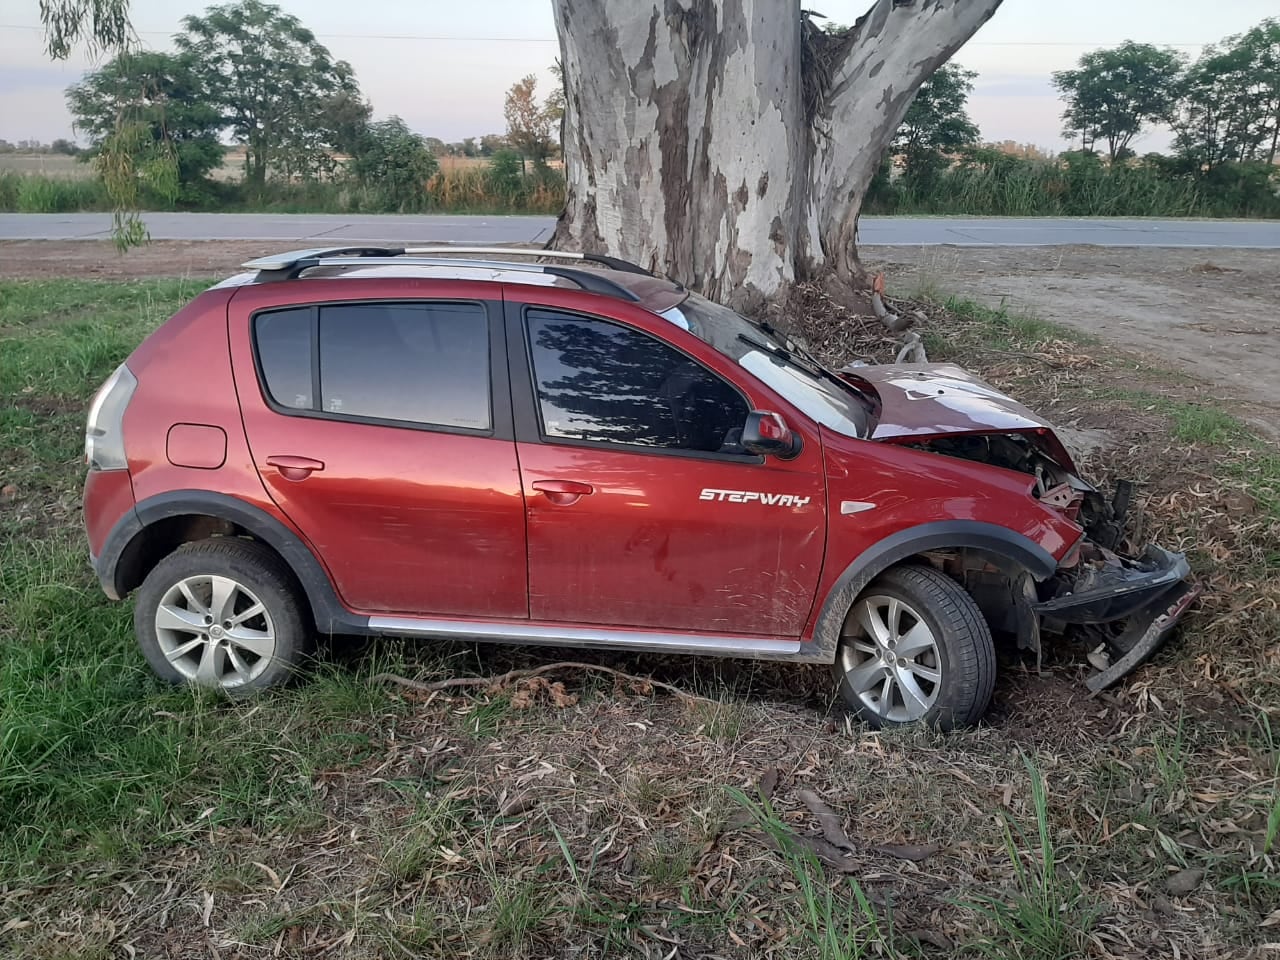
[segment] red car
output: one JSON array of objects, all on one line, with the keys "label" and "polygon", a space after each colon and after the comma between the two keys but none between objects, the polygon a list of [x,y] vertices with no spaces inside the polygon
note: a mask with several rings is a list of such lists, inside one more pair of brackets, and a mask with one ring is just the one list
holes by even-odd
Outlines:
[{"label": "red car", "polygon": [[385,634],[830,663],[846,703],[874,726],[922,721],[944,728],[975,723],[988,707],[996,672],[995,638],[1038,656],[1044,633],[1071,633],[1090,645],[1094,688],[1119,678],[1156,648],[1194,596],[1184,558],[1153,546],[1126,554],[1122,526],[1129,488],[1108,501],[1082,479],[1049,424],[956,366],[886,365],[831,371],[769,324],[757,324],[629,263],[592,255],[433,247],[306,250],[249,262],[247,272],[203,292],[143,342],[97,393],[88,416],[84,508],[93,566],[111,599],[136,592],[136,630],[144,655],[161,678],[244,694],[285,681],[303,663],[315,634]]}]

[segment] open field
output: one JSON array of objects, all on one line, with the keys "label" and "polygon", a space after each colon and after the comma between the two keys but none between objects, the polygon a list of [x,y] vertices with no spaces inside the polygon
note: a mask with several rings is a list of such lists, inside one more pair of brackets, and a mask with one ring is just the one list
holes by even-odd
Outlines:
[{"label": "open field", "polygon": [[[83,178],[94,176],[93,166],[74,157],[60,154],[44,154],[0,153],[0,172],[11,171],[28,174],[39,174],[55,177]],[[244,154],[242,150],[228,150],[221,166],[213,174],[214,179],[224,181],[238,180],[243,176]],[[436,158],[442,171],[466,170],[485,166],[490,161],[484,157],[444,156]],[[550,163],[553,168],[560,168],[563,164],[557,160]]]},{"label": "open field", "polygon": [[67,177],[76,178],[93,176],[92,166],[81,162],[75,157],[59,154],[30,154],[8,153],[0,155],[0,172],[11,171],[24,174],[38,174],[54,177]]},{"label": "open field", "polygon": [[[1082,686],[1081,650],[1055,650],[1042,669],[1006,661],[989,723],[965,734],[872,733],[844,719],[822,670],[577,652],[573,656],[672,683],[702,700],[571,671],[504,688],[418,693],[374,680],[386,670],[424,679],[496,675],[514,666],[553,662],[557,654],[476,645],[342,644],[314,682],[251,704],[228,703],[163,688],[134,649],[128,605],[106,603],[86,566],[78,516],[82,414],[90,392],[131,347],[205,281],[271,244],[157,245],[117,260],[105,244],[0,245],[0,668],[0,955],[27,958],[344,956],[810,958],[987,956],[1004,960],[1269,957],[1280,919],[1280,454],[1239,422],[1217,388],[1042,321],[960,300],[920,302],[931,358],[962,361],[1093,441],[1084,463],[1098,481],[1129,475],[1141,483],[1143,536],[1189,552],[1207,592],[1172,645],[1121,687],[1091,700]],[[806,335],[836,361],[889,354],[878,327],[812,296]],[[810,861],[785,838],[818,834],[800,791],[813,790],[842,816],[854,849],[838,873]]]},{"label": "open field", "polygon": [[[56,154],[14,154],[0,154],[0,173],[11,171],[26,174],[37,174],[58,178],[85,179],[95,177],[95,171],[92,163],[81,161],[78,157]],[[239,180],[243,172],[243,153],[228,152],[223,164],[212,175],[213,179],[223,181]]]}]

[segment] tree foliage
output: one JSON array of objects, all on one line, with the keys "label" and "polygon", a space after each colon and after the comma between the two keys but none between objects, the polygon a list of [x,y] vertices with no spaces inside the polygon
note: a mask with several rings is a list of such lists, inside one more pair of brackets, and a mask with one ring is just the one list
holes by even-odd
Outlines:
[{"label": "tree foliage", "polygon": [[125,51],[133,36],[128,17],[129,0],[40,0],[40,15],[45,34],[46,49],[51,59],[58,60],[66,59],[75,46],[82,44],[91,55]]},{"label": "tree foliage", "polygon": [[67,100],[78,132],[89,139],[91,156],[100,157],[105,145],[131,127],[131,132],[119,141],[122,147],[127,139],[132,149],[134,168],[144,170],[172,155],[177,164],[177,182],[181,190],[196,187],[222,162],[223,150],[217,137],[222,117],[208,102],[203,83],[189,56],[155,52],[121,54],[68,89]]},{"label": "tree foliage", "polygon": [[1127,41],[1118,47],[1092,51],[1081,56],[1077,69],[1053,72],[1053,82],[1066,101],[1064,136],[1080,139],[1083,150],[1092,150],[1098,142],[1106,143],[1109,156],[1113,161],[1125,154],[1135,136],[1151,124],[1171,120],[1176,108],[1183,55],[1171,49]]},{"label": "tree foliage", "polygon": [[[128,53],[134,37],[128,16],[129,0],[40,0],[39,10],[48,54],[54,60],[66,59],[76,45],[83,45],[90,55]],[[148,235],[137,212],[140,187],[137,169],[137,146],[146,140],[141,127],[126,114],[121,114],[116,135],[105,138],[99,148],[96,164],[115,207],[112,234],[117,247],[122,250],[144,242]],[[169,145],[162,142],[151,146],[152,158],[142,169],[150,172],[155,185],[176,195],[177,162]]]},{"label": "tree foliage", "polygon": [[530,73],[510,88],[505,96],[504,113],[507,124],[507,139],[512,147],[536,164],[544,164],[556,149],[552,131],[558,136],[558,128],[564,112],[563,92],[557,89],[542,105],[537,101],[537,77]]},{"label": "tree foliage", "polygon": [[977,73],[955,64],[944,64],[922,84],[892,142],[891,151],[903,156],[906,174],[919,179],[935,172],[947,163],[947,157],[963,148],[977,143],[979,131],[965,109]]},{"label": "tree foliage", "polygon": [[1268,19],[1244,34],[1227,37],[1221,43],[1207,47],[1188,70],[1183,86],[1183,97],[1175,124],[1178,150],[1201,171],[1209,171],[1225,163],[1275,162],[1280,141],[1280,20]]},{"label": "tree foliage", "polygon": [[400,117],[393,116],[385,120],[368,124],[358,142],[351,164],[352,172],[360,183],[376,198],[380,209],[386,212],[412,213],[425,209],[427,202],[426,184],[439,168],[425,138],[411,131]]},{"label": "tree foliage", "polygon": [[183,18],[184,32],[175,37],[178,48],[199,63],[210,99],[220,110],[233,138],[246,146],[245,177],[251,185],[263,185],[269,172],[291,178],[314,179],[336,170],[333,154],[354,132],[346,122],[359,102],[359,92],[350,64],[334,58],[297,17],[283,12],[278,6],[256,0],[240,0],[236,3],[209,8],[204,15]]}]

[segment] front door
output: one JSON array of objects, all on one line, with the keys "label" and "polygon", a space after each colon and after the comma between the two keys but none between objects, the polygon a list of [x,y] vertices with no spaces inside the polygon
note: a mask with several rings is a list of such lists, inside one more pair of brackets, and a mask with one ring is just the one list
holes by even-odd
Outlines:
[{"label": "front door", "polygon": [[[824,552],[825,512],[821,451],[815,434],[797,459],[788,462],[749,455],[737,443],[751,405],[741,391],[696,358],[633,326],[560,310],[509,306],[511,348],[517,405],[532,404],[537,416],[533,427],[518,425],[518,451],[527,512],[531,617],[537,620],[791,638],[799,637],[810,610]],[[514,367],[527,360],[529,375]]]},{"label": "front door", "polygon": [[528,617],[523,502],[511,425],[505,358],[500,333],[501,304],[473,300],[357,301],[257,309],[235,300],[231,317],[239,392],[251,453],[268,493],[310,542],[328,570],[342,602],[357,612],[519,618]]}]

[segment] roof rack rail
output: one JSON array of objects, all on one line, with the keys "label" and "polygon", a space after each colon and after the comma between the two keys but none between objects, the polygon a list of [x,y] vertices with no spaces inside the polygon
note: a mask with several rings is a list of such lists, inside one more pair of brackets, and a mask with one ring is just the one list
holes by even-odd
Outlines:
[{"label": "roof rack rail", "polygon": [[653,273],[635,263],[603,254],[518,247],[498,247],[440,244],[430,246],[405,248],[405,254],[449,255],[460,254],[498,255],[547,259],[559,259],[597,263],[619,271],[653,277]]},{"label": "roof rack rail", "polygon": [[[415,255],[401,251],[387,252],[378,248],[359,248],[360,252],[354,256],[345,253],[335,256],[326,256],[327,251],[300,251],[248,262],[245,267],[259,265],[258,282],[288,281],[297,277],[304,271],[319,267],[346,267],[356,265],[381,266],[408,265],[442,267],[456,266],[557,276],[570,280],[584,290],[635,302],[640,299],[638,295],[612,279],[605,273],[552,264],[537,264]],[[302,253],[312,254],[303,258]]]},{"label": "roof rack rail", "polygon": [[403,247],[394,248],[367,246],[347,246],[341,247],[315,248],[289,251],[257,258],[246,262],[240,265],[246,269],[270,272],[277,271],[293,271],[299,262],[319,258],[343,256],[356,257],[393,257],[402,255],[405,251]]},{"label": "roof rack rail", "polygon": [[538,259],[556,259],[595,263],[619,271],[653,277],[653,273],[636,264],[617,258],[601,254],[514,247],[499,247],[438,244],[419,247],[392,247],[352,246],[309,249],[285,252],[255,259],[242,264],[243,268],[273,273],[278,271],[293,274],[314,265],[310,261],[340,257],[364,258],[390,258],[404,256],[428,256],[437,257],[486,255]]}]

